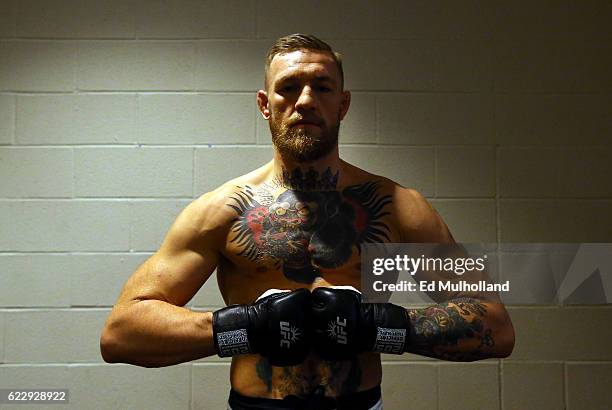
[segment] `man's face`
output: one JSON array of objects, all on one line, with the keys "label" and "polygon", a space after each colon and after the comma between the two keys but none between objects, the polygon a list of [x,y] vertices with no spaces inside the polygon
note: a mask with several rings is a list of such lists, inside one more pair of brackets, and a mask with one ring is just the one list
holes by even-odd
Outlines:
[{"label": "man's face", "polygon": [[339,126],[347,111],[350,101],[350,93],[342,90],[340,72],[334,60],[328,53],[308,50],[300,50],[284,54],[276,55],[270,65],[267,78],[267,91],[258,91],[258,105],[264,117],[268,119],[273,143],[281,155],[302,162],[314,161],[326,155],[337,145]]}]

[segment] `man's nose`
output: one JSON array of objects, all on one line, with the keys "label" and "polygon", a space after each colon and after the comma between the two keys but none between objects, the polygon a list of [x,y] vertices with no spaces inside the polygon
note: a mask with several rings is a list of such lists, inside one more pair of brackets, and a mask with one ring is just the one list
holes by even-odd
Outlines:
[{"label": "man's nose", "polygon": [[315,109],[317,104],[316,97],[313,92],[312,87],[308,86],[303,87],[296,103],[296,109],[303,109],[310,110]]}]

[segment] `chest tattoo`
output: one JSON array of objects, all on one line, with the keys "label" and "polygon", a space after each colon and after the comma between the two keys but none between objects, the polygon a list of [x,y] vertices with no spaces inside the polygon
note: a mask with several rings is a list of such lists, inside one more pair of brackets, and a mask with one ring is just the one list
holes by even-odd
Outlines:
[{"label": "chest tattoo", "polygon": [[302,283],[312,283],[322,270],[338,268],[348,261],[353,251],[353,245],[359,250],[359,245],[365,242],[381,242],[388,239],[389,228],[381,219],[390,213],[384,209],[391,203],[391,195],[378,195],[379,184],[375,182],[349,186],[340,191],[330,189],[330,181],[335,182],[328,169],[320,179],[313,178],[312,171],[305,176],[292,174],[289,188],[278,182],[268,184],[255,188],[247,185],[241,187],[228,204],[237,214],[232,226],[231,240],[240,250],[239,254],[255,262],[264,258],[273,260],[276,269],[281,269],[286,278]]}]

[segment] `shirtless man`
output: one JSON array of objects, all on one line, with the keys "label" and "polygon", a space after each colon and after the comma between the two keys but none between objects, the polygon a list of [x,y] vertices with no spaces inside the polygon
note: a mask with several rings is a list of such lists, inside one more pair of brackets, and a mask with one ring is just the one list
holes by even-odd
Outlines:
[{"label": "shirtless man", "polygon": [[[263,117],[269,121],[275,155],[269,163],[194,200],[176,219],[161,246],[127,281],[106,323],[100,340],[103,360],[147,367],[167,366],[218,354],[232,357],[229,408],[323,408],[382,409],[380,394],[381,373],[380,346],[376,328],[390,328],[403,333],[401,348],[393,353],[409,352],[443,359],[466,361],[509,356],[514,344],[514,330],[503,304],[465,294],[454,294],[424,309],[406,309],[390,304],[361,304],[358,291],[331,288],[342,285],[360,289],[360,244],[414,242],[454,244],[452,235],[436,211],[418,192],[353,166],[338,157],[338,126],[350,107],[350,93],[345,90],[340,56],[315,36],[293,35],[279,39],[267,55],[265,89],[257,92],[257,103]],[[228,307],[215,312],[197,312],[183,308],[216,269],[220,291]],[[343,341],[326,340],[328,319],[341,318],[351,331]],[[270,293],[270,289],[281,289],[285,292]]]}]

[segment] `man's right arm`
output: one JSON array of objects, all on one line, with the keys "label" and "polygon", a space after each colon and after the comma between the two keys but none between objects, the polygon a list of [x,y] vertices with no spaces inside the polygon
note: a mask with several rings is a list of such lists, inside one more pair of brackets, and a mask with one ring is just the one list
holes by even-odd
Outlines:
[{"label": "man's right arm", "polygon": [[219,253],[218,248],[223,236],[218,230],[220,209],[211,204],[211,193],[194,201],[183,210],[170,229],[160,249],[146,261],[134,272],[125,285],[105,324],[100,341],[102,357],[109,363],[120,362],[147,367],[163,367],[189,361],[215,354],[212,327],[212,312],[196,312],[183,307],[195,294],[210,276],[218,263]]}]

